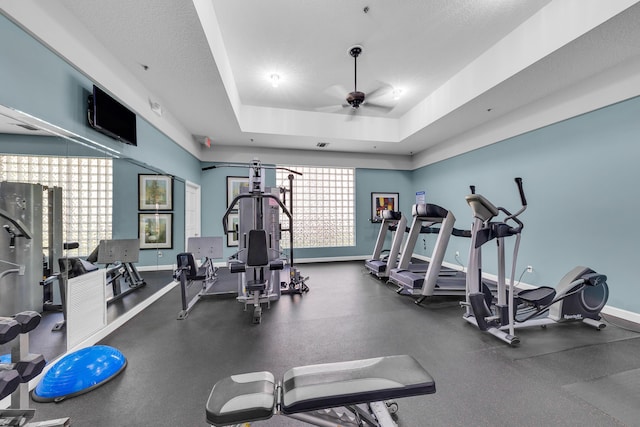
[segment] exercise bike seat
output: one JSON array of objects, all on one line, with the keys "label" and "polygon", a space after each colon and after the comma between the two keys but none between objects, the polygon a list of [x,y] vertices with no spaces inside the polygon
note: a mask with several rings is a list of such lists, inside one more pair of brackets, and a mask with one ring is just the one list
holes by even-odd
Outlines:
[{"label": "exercise bike seat", "polygon": [[552,302],[556,295],[556,290],[551,287],[543,286],[538,288],[532,289],[523,290],[516,294],[516,297],[523,301],[524,301],[535,306],[542,306],[547,305]]}]

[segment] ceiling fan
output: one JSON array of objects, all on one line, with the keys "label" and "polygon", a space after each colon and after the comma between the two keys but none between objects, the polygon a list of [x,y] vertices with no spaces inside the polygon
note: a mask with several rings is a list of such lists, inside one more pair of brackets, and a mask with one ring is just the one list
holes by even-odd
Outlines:
[{"label": "ceiling fan", "polygon": [[[374,96],[383,94],[384,91],[388,91],[392,89],[390,85],[383,84],[383,85],[366,94],[357,90],[357,58],[362,52],[363,48],[359,45],[355,45],[349,49],[349,53],[354,59],[354,90],[348,93],[345,100],[346,102],[339,106],[343,108],[350,108],[350,113],[355,114],[361,107],[374,108],[384,112],[389,112],[394,108],[389,106],[373,103],[368,100],[372,99]],[[340,97],[345,91],[339,86],[333,86],[333,92],[341,91]],[[336,105],[331,107],[324,107],[318,110],[336,109]]]}]

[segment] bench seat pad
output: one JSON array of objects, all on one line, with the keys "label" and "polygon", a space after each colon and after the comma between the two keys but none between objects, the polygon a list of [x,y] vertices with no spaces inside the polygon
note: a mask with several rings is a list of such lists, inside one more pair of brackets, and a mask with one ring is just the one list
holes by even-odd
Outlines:
[{"label": "bench seat pad", "polygon": [[435,393],[435,381],[423,367],[412,356],[400,355],[343,362],[304,366],[291,369],[285,373],[282,385],[282,412],[290,414],[355,404],[386,400],[425,394]]},{"label": "bench seat pad", "polygon": [[206,405],[206,412],[207,422],[215,426],[222,426],[267,419],[273,415],[275,403],[275,380],[272,373],[264,371],[230,376],[219,381],[214,385]]}]

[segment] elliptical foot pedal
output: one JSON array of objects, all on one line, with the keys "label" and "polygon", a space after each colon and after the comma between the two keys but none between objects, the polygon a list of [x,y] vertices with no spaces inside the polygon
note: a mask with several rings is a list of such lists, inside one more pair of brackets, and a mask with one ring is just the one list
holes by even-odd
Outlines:
[{"label": "elliptical foot pedal", "polygon": [[515,296],[520,299],[530,304],[537,306],[544,306],[549,304],[555,298],[556,294],[556,290],[551,287],[543,286],[538,288],[532,289],[523,290],[517,293]]},{"label": "elliptical foot pedal", "polygon": [[477,292],[479,293],[469,293],[469,301],[478,327],[481,331],[487,331],[489,327],[486,318],[491,316],[492,313],[486,303],[484,293]]}]

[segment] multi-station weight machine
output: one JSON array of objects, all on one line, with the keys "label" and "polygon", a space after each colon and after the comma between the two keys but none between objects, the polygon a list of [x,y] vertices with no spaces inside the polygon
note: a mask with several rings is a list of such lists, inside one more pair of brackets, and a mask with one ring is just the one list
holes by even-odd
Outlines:
[{"label": "multi-station weight machine", "polygon": [[[0,399],[11,396],[10,408],[0,410],[0,425],[35,425],[25,423],[33,417],[35,410],[29,409],[28,382],[41,373],[46,363],[43,355],[29,353],[29,333],[40,324],[43,296],[39,284],[43,270],[43,210],[48,208],[49,228],[49,260],[61,255],[62,245],[56,245],[52,242],[61,242],[61,189],[57,187],[48,188],[39,184],[8,182],[0,182],[0,227],[5,231],[0,232],[0,345],[11,345],[10,363],[0,363]],[[69,425],[69,418],[46,421],[48,426],[60,427]],[[48,207],[44,205],[44,194],[47,194]]]},{"label": "multi-station weight machine", "polygon": [[[238,284],[238,301],[254,307],[253,322],[260,323],[262,309],[260,305],[279,299],[282,294],[301,294],[310,290],[305,282],[309,277],[303,278],[294,264],[293,251],[293,222],[291,210],[279,196],[283,194],[286,202],[286,194],[292,194],[293,173],[299,173],[294,171],[289,175],[290,189],[265,187],[264,166],[255,158],[249,166],[249,187],[233,199],[223,217],[223,230],[225,234],[237,233],[239,250],[228,262],[231,273],[240,273]],[[284,263],[281,258],[280,243],[282,231],[288,231],[290,238],[288,263]],[[237,228],[229,225],[229,217],[237,208],[238,220]],[[280,223],[280,210],[287,216],[289,224],[288,229],[282,229]],[[288,280],[281,280],[281,271],[288,275]]]},{"label": "multi-station weight machine", "polygon": [[[10,182],[0,182],[0,226],[5,231],[0,231],[0,317],[27,310],[36,311],[42,311],[42,291],[38,285],[42,277],[43,263],[43,194],[48,189],[39,184],[34,184]],[[63,249],[53,248],[51,237],[49,235],[49,257],[58,256]],[[49,233],[55,232],[49,227]],[[61,220],[61,208],[59,214]],[[58,215],[55,211],[52,215]]]}]

